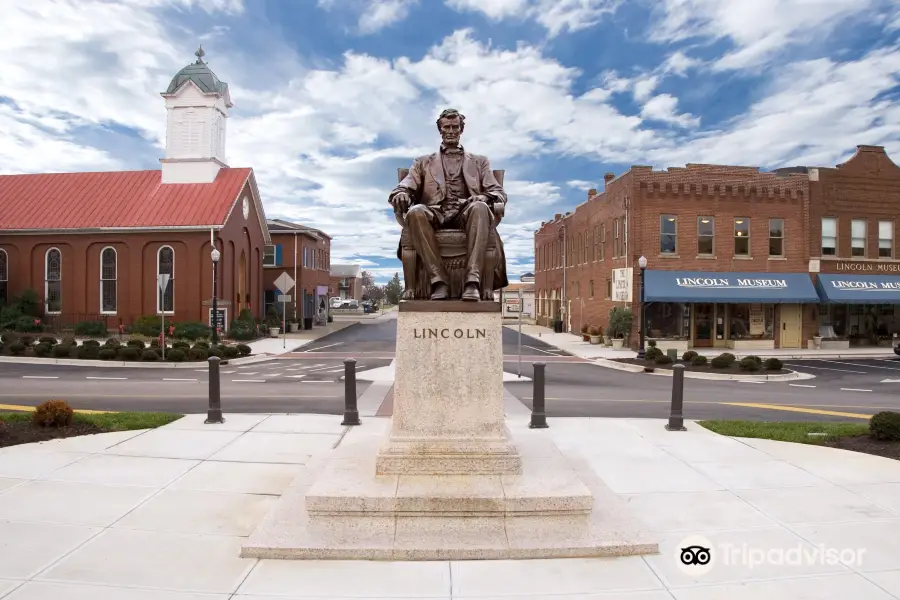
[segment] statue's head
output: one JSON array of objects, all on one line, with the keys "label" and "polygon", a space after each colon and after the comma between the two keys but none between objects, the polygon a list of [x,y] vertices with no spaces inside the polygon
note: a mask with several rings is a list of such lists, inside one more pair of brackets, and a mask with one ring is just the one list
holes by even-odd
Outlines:
[{"label": "statue's head", "polygon": [[450,108],[443,111],[438,118],[436,123],[444,144],[448,146],[456,146],[460,143],[460,138],[465,126],[465,116],[455,109]]}]

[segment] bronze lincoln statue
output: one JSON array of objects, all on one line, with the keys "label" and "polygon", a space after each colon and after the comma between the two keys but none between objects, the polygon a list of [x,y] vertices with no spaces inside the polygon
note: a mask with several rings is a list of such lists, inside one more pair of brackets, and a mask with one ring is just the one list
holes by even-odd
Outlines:
[{"label": "bronze lincoln statue", "polygon": [[397,256],[403,263],[406,288],[402,298],[440,300],[459,298],[466,301],[493,300],[493,292],[508,285],[503,247],[495,227],[504,215],[507,196],[502,186],[502,171],[492,171],[488,158],[466,152],[459,142],[465,126],[465,117],[453,108],[442,112],[436,123],[442,139],[439,151],[416,159],[389,196],[389,201],[403,230]]}]

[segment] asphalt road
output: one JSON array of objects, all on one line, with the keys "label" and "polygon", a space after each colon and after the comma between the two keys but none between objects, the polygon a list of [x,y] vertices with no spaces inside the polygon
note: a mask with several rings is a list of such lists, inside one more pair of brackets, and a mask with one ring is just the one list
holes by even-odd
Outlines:
[{"label": "asphalt road", "polygon": [[[880,410],[900,410],[900,360],[817,360],[789,361],[787,367],[813,375],[813,379],[784,382],[754,383],[685,379],[684,416],[690,419],[817,420],[860,421]],[[276,359],[243,366],[223,365],[221,376],[223,409],[235,412],[274,411],[340,414],[343,407],[344,358],[355,358],[358,372],[389,365],[395,353],[396,320],[388,318],[361,322]],[[205,411],[208,391],[207,369],[111,368],[0,363],[0,410],[3,405],[34,405],[51,398],[61,398],[82,409],[179,411],[196,412]],[[518,334],[512,327],[503,329],[504,371],[531,377],[534,361],[546,363],[546,408],[549,417],[632,417],[665,418],[669,415],[672,378],[653,374],[635,374],[601,367],[558,350],[539,339],[522,336],[522,360],[518,356]],[[533,382],[507,382],[507,389],[528,407],[532,406]],[[361,396],[371,384],[359,380],[356,393]]]}]

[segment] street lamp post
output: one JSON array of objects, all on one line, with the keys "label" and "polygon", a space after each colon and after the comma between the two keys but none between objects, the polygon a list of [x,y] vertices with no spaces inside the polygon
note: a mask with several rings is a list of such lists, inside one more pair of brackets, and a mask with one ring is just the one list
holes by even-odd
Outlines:
[{"label": "street lamp post", "polygon": [[218,343],[218,332],[217,319],[218,315],[217,304],[217,267],[221,255],[217,248],[214,247],[211,252],[211,258],[213,265],[213,285],[212,308],[213,317],[212,320],[212,343],[213,347],[216,347]]},{"label": "street lamp post", "polygon": [[648,262],[646,256],[641,256],[638,262],[640,269],[640,340],[637,358],[641,359],[645,358],[645,335],[647,320],[646,322],[645,299],[645,272]]}]

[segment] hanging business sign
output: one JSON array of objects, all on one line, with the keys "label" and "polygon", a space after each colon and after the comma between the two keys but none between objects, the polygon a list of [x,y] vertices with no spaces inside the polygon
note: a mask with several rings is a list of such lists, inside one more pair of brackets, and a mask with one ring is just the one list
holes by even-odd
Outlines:
[{"label": "hanging business sign", "polygon": [[618,302],[632,302],[632,282],[633,268],[619,268],[612,270],[612,300]]}]

